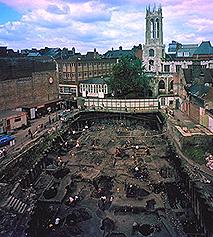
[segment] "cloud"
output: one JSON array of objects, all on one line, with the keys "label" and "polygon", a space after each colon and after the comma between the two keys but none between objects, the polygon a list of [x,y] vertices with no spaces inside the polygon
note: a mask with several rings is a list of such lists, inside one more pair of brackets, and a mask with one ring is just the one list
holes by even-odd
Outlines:
[{"label": "cloud", "polygon": [[56,5],[50,4],[52,5],[48,5],[47,10],[47,11],[51,13],[60,15],[63,14],[61,15],[65,14],[68,14],[70,11],[69,7],[67,6],[66,5],[61,7],[61,8]]},{"label": "cloud", "polygon": [[[52,47],[74,47],[83,52],[96,48],[100,51],[104,52],[112,47],[117,48],[121,45],[125,48],[130,48],[134,45],[142,44],[146,41],[144,40],[145,30],[145,8],[150,4],[152,5],[157,1],[153,0],[60,0],[36,0],[32,1],[26,0],[0,0],[2,2],[22,13],[22,17],[19,21],[6,23],[0,26],[0,41],[12,48],[41,47],[47,46]],[[212,23],[213,21],[213,5],[212,0],[162,0],[161,3],[163,9],[164,37],[165,44],[168,44],[172,40],[176,40],[185,43],[199,43],[204,39],[213,41]]]}]

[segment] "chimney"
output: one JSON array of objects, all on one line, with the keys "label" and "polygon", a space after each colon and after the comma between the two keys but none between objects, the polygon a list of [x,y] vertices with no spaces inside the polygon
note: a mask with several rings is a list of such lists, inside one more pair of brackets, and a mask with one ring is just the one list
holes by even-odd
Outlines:
[{"label": "chimney", "polygon": [[72,48],[72,53],[75,54],[75,47]]}]

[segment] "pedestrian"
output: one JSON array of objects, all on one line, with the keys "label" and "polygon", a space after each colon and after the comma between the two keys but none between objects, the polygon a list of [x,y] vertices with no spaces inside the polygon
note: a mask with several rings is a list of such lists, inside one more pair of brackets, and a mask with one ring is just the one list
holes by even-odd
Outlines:
[{"label": "pedestrian", "polygon": [[29,129],[28,132],[28,133],[30,136],[32,140],[33,136],[31,129]]},{"label": "pedestrian", "polygon": [[135,234],[138,230],[138,223],[136,222],[134,222],[132,226],[132,235],[136,235]]},{"label": "pedestrian", "polygon": [[60,221],[60,218],[57,217],[55,220],[55,225],[59,225]]},{"label": "pedestrian", "polygon": [[115,156],[114,155],[113,166],[114,168],[115,166],[117,161]]},{"label": "pedestrian", "polygon": [[49,124],[51,124],[51,117],[49,115]]},{"label": "pedestrian", "polygon": [[6,149],[4,147],[2,151],[3,152],[3,156],[6,156]]}]

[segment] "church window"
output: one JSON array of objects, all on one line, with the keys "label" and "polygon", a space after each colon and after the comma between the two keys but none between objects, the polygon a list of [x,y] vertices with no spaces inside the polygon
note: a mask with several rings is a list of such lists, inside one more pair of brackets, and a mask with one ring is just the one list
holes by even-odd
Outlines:
[{"label": "church window", "polygon": [[174,84],[173,79],[170,83],[170,88],[168,89],[173,90],[173,82]]},{"label": "church window", "polygon": [[181,68],[181,65],[176,65],[176,72],[179,72]]},{"label": "church window", "polygon": [[161,99],[161,105],[164,106],[165,106],[165,98],[163,96]]},{"label": "church window", "polygon": [[164,65],[164,72],[170,72],[170,65]]},{"label": "church window", "polygon": [[159,19],[156,19],[156,38],[159,38],[160,34],[160,28]]},{"label": "church window", "polygon": [[155,50],[151,49],[149,51],[149,57],[154,57],[154,51]]},{"label": "church window", "polygon": [[165,89],[165,83],[162,79],[159,83],[159,89]]},{"label": "church window", "polygon": [[153,60],[149,60],[149,70],[152,70],[152,68],[154,65],[154,61]]},{"label": "church window", "polygon": [[155,38],[155,31],[154,20],[152,19],[150,20],[151,24],[151,38]]}]

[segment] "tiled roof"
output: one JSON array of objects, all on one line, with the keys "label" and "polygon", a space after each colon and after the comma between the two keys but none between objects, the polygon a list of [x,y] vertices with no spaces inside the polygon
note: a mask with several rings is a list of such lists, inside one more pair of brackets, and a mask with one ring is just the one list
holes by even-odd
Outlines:
[{"label": "tiled roof", "polygon": [[134,54],[134,50],[110,50],[106,52],[103,56],[105,58],[120,58],[126,56],[130,56],[130,57],[134,56],[135,52]]},{"label": "tiled roof", "polygon": [[194,55],[206,55],[213,54],[213,47],[211,45],[210,41],[203,41],[196,50],[195,49]]},{"label": "tiled roof", "polygon": [[206,96],[208,92],[210,87],[208,86],[195,84],[195,85],[190,86],[188,89],[188,90],[191,94],[192,95],[197,97],[201,97]]},{"label": "tiled roof", "polygon": [[192,57],[197,48],[197,46],[193,46],[193,47],[189,45],[187,48],[187,44],[186,46],[181,48],[177,50],[177,57],[186,57],[185,56],[186,55],[178,56],[178,53],[189,53],[189,55],[187,57]]},{"label": "tiled roof", "polygon": [[208,86],[195,84],[188,88],[188,91],[190,95],[191,95],[193,99],[196,103],[197,104],[202,107],[204,107],[205,98],[204,100],[204,98],[207,94],[209,90],[209,87]]},{"label": "tiled roof", "polygon": [[[201,73],[204,78],[204,83],[208,83],[213,84],[213,69],[201,68],[202,67],[197,68],[196,74],[195,71],[196,70],[190,69],[183,69],[185,79],[187,84],[192,84],[195,79],[195,77],[201,77]],[[196,75],[197,73],[197,76]]]},{"label": "tiled roof", "polygon": [[208,93],[204,96],[204,99],[207,101],[209,101],[213,102],[213,87],[209,87]]}]

